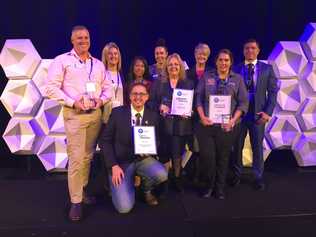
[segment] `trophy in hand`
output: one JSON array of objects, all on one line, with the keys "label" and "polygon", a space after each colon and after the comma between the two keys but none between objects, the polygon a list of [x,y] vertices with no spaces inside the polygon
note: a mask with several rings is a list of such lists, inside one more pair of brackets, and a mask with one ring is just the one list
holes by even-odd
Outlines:
[{"label": "trophy in hand", "polygon": [[85,108],[86,112],[87,111],[91,110],[95,108],[95,100],[90,96],[85,94],[84,96],[83,94],[83,104]]}]

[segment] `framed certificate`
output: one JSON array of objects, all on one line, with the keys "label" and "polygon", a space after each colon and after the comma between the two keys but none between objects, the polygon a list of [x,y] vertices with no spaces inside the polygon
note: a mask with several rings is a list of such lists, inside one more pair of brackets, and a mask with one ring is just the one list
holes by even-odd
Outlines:
[{"label": "framed certificate", "polygon": [[134,148],[135,154],[142,154],[155,155],[157,154],[156,141],[155,134],[155,130],[154,126],[135,126],[133,127],[134,141]]},{"label": "framed certificate", "polygon": [[176,89],[174,89],[173,92],[172,101],[171,110],[170,114],[175,115],[183,115],[188,116],[190,117],[192,113],[192,107],[194,92],[194,90]]},{"label": "framed certificate", "polygon": [[226,123],[229,121],[231,114],[231,96],[229,95],[210,95],[209,100],[209,119],[213,121],[213,123],[222,124],[222,123]]}]

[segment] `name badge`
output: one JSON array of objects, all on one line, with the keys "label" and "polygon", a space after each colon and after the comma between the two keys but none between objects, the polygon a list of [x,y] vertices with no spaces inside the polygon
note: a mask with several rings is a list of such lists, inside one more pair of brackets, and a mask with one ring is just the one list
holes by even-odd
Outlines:
[{"label": "name badge", "polygon": [[94,82],[86,82],[86,92],[89,93],[95,93],[96,91],[96,83]]}]

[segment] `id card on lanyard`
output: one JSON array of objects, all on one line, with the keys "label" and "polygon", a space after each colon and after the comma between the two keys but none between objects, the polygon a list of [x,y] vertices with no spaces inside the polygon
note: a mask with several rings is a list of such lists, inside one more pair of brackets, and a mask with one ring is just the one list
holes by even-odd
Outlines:
[{"label": "id card on lanyard", "polygon": [[90,63],[91,61],[90,71],[88,76],[88,80],[85,84],[86,93],[91,96],[92,94],[93,96],[96,91],[96,82],[91,80],[91,77],[93,69],[93,60],[92,57]]},{"label": "id card on lanyard", "polygon": [[112,103],[112,108],[114,108],[122,105],[121,102],[118,97],[120,88],[120,77],[118,72],[117,71],[116,84],[112,78],[112,82],[113,88],[114,93]]}]

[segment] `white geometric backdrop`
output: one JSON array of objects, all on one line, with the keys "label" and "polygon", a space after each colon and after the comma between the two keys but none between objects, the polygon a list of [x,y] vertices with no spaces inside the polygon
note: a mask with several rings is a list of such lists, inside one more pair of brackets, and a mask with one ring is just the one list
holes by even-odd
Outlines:
[{"label": "white geometric backdrop", "polygon": [[[1,100],[11,117],[3,137],[11,152],[17,154],[36,154],[48,172],[57,168],[65,168],[67,163],[66,142],[63,124],[62,107],[55,101],[45,97],[44,89],[47,72],[51,59],[42,59],[29,39],[6,40],[0,55],[0,62],[9,80],[1,96]],[[268,58],[268,63],[272,65],[279,82],[280,89],[277,99],[277,104],[272,119],[266,127],[264,146],[264,157],[267,158],[272,149],[292,149],[299,166],[316,166],[316,23],[310,23],[306,27],[299,41],[281,41],[275,47]],[[244,152],[249,154],[249,147],[245,147]],[[248,160],[244,160],[246,165],[252,163]]]}]

